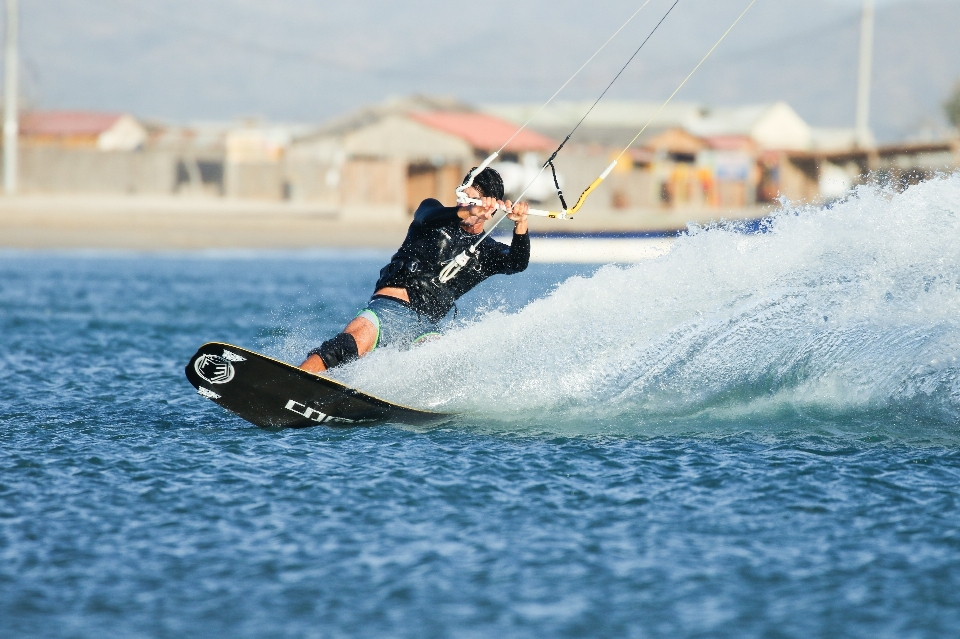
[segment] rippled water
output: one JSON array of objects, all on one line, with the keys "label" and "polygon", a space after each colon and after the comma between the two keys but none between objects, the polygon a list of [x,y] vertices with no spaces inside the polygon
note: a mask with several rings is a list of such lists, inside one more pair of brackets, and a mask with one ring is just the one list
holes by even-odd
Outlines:
[{"label": "rippled water", "polygon": [[681,238],[667,256],[631,267],[533,266],[524,274],[487,283],[461,304],[458,320],[444,339],[408,353],[381,351],[339,374],[361,387],[407,403],[461,412],[461,418],[425,431],[396,426],[271,432],[255,429],[196,395],[183,377],[182,366],[201,342],[228,341],[293,360],[352,316],[365,299],[386,255],[373,253],[147,255],[62,253],[1,253],[0,270],[0,637],[954,637],[960,627],[960,397],[957,357],[960,353],[960,179],[930,182],[899,196],[866,192],[829,210],[785,211],[759,237],[712,229]]}]

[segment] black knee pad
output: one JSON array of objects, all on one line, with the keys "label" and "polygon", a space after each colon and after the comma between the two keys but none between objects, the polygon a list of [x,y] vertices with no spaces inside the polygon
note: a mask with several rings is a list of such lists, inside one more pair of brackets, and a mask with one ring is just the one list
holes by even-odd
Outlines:
[{"label": "black knee pad", "polygon": [[321,346],[310,351],[309,355],[318,355],[323,361],[327,369],[351,362],[359,358],[358,348],[354,337],[347,333],[340,333],[333,338],[322,343]]}]

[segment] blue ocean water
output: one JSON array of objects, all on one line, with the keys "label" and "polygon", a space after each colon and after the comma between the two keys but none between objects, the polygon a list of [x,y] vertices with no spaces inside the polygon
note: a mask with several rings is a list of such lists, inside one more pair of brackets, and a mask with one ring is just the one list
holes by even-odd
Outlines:
[{"label": "blue ocean water", "polygon": [[408,352],[381,350],[337,374],[344,380],[399,402],[460,413],[448,423],[424,430],[395,425],[350,429],[258,430],[196,395],[182,374],[185,361],[204,341],[229,341],[292,361],[343,325],[362,305],[387,254],[369,252],[160,254],[0,252],[0,637],[955,637],[960,629],[960,178],[927,182],[902,194],[864,191],[829,209],[784,209],[756,236],[722,228],[694,229],[661,258],[627,267],[535,265],[519,276],[493,279],[463,300],[445,338]]}]

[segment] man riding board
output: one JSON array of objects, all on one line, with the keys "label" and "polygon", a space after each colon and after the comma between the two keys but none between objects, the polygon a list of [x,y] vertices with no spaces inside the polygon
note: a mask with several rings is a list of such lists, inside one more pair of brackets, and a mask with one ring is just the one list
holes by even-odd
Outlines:
[{"label": "man riding board", "polygon": [[[528,204],[521,202],[514,205],[508,200],[503,202],[504,190],[501,176],[493,169],[487,168],[474,177],[473,185],[464,190],[468,198],[481,200],[482,205],[445,207],[435,199],[426,199],[419,205],[404,241],[389,263],[381,271],[373,296],[364,309],[337,335],[310,352],[299,368],[316,373],[353,361],[380,346],[409,347],[430,336],[439,334],[439,323],[461,296],[485,279],[496,274],[514,274],[524,271],[529,263],[530,247],[527,224]],[[508,216],[515,224],[512,242],[507,246],[488,237],[477,247],[476,252],[458,274],[447,282],[440,282],[440,270],[455,257],[472,246],[499,205],[510,211]]]}]

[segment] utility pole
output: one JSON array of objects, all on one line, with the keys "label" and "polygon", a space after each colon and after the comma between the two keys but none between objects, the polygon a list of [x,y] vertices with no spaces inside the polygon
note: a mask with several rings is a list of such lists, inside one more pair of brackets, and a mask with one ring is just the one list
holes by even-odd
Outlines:
[{"label": "utility pole", "polygon": [[3,162],[3,180],[5,193],[9,195],[17,192],[18,135],[19,131],[18,113],[18,0],[6,0],[5,80],[4,93]]},{"label": "utility pole", "polygon": [[873,148],[874,142],[869,125],[872,62],[874,22],[874,0],[864,0],[861,23],[857,100],[855,125],[857,146],[863,149]]}]

